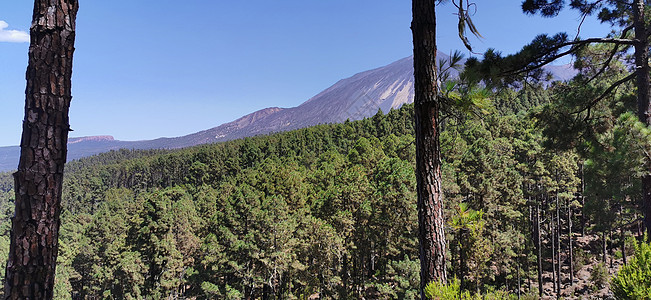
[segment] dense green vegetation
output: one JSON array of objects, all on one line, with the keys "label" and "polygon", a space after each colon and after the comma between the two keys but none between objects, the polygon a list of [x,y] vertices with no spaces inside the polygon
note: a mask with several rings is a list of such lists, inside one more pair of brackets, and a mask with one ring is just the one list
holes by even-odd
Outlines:
[{"label": "dense green vegetation", "polygon": [[647,299],[651,298],[651,244],[646,237],[643,242],[636,243],[635,248],[635,256],[628,265],[622,267],[612,281],[613,289],[615,296],[619,299]]},{"label": "dense green vegetation", "polygon": [[[115,151],[69,163],[66,171],[56,289],[59,299],[105,298],[110,299],[164,298],[233,299],[249,298],[300,299],[317,294],[323,299],[417,299],[419,282],[412,106],[408,106],[359,121],[327,125],[174,151]],[[538,294],[539,271],[545,282],[564,282],[553,289],[567,289],[570,265],[575,273],[585,264],[615,256],[612,251],[622,245],[619,257],[631,255],[624,242],[638,226],[639,175],[645,148],[636,147],[650,135],[626,111],[627,90],[612,98],[600,111],[620,110],[623,116],[600,120],[599,130],[552,134],[556,128],[546,113],[551,108],[559,110],[573,83],[503,92],[494,97],[493,107],[479,118],[459,116],[446,118],[441,138],[447,227],[449,274],[459,279],[448,289],[474,295]],[[8,251],[9,218],[13,211],[11,174],[0,175],[0,255]],[[579,231],[582,237],[597,236],[604,247],[576,242]],[[569,146],[551,138],[583,133]],[[576,247],[570,252],[570,237]]]}]

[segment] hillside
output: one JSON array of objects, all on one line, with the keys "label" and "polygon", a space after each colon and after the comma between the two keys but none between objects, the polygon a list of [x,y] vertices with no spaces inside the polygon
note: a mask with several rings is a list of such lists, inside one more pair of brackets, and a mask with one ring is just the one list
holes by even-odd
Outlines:
[{"label": "hillside", "polygon": [[[292,131],[170,151],[114,151],[68,163],[64,186],[58,290],[66,298],[111,297],[122,298],[172,294],[189,298],[261,298],[282,299],[303,295],[332,299],[388,298],[415,299],[417,294],[418,268],[412,105],[358,121],[321,125]],[[451,274],[465,280],[466,289],[488,292],[493,287],[505,293],[537,295],[536,232],[541,236],[543,297],[555,297],[555,257],[561,257],[561,294],[570,299],[610,295],[607,282],[624,255],[632,255],[630,240],[625,251],[616,252],[625,239],[614,233],[602,254],[601,235],[594,222],[582,223],[587,210],[578,202],[568,206],[553,195],[574,196],[579,182],[578,158],[573,152],[546,153],[541,134],[526,114],[511,115],[495,111],[480,120],[462,120],[450,122],[440,138],[444,156],[443,185],[450,251]],[[0,175],[0,207],[4,213],[0,223],[7,226],[11,212],[11,175]],[[481,227],[473,227],[472,236],[456,230],[452,221],[465,216],[464,209],[481,212]],[[570,260],[566,229],[573,222],[574,258]],[[570,261],[574,266],[576,285],[570,285]],[[0,253],[5,252],[7,234],[0,236]],[[615,262],[613,270],[598,263],[603,259]],[[628,229],[635,234],[635,222]],[[539,218],[531,213],[539,208]],[[542,223],[538,232],[536,222]]]}]

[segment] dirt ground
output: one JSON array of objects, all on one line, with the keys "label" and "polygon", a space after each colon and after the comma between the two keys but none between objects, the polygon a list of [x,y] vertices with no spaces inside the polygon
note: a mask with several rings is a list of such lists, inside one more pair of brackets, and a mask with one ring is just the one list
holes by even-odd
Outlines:
[{"label": "dirt ground", "polygon": [[[609,287],[609,281],[619,269],[623,263],[623,259],[615,259],[611,252],[609,254],[606,265],[609,275],[604,287],[596,287],[594,283],[590,281],[591,273],[595,266],[601,262],[601,255],[599,249],[601,241],[595,236],[577,236],[574,244],[576,248],[589,249],[593,257],[579,270],[575,271],[574,281],[570,284],[569,273],[569,266],[563,266],[561,272],[561,299],[614,299],[613,295]],[[557,297],[552,280],[552,272],[547,272],[543,273],[544,286],[543,287],[543,299],[557,299]],[[562,256],[561,259],[567,259]]]}]

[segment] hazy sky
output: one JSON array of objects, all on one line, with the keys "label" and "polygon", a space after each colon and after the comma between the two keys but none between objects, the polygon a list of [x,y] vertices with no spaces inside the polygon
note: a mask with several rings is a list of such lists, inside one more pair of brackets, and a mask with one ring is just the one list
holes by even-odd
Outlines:
[{"label": "hazy sky", "polygon": [[[404,0],[192,0],[180,1],[158,0],[80,0],[73,74],[73,101],[71,107],[71,136],[112,135],[119,140],[137,140],[179,136],[214,127],[265,107],[292,107],[298,105],[339,80],[366,70],[382,66],[412,54],[411,31],[411,2]],[[26,34],[29,30],[33,1],[0,1],[0,146],[19,145],[24,105],[25,74],[28,46]],[[493,47],[507,54],[517,51],[537,34],[564,31],[575,35],[579,17],[574,11],[552,19],[526,16],[520,12],[520,1],[492,0],[477,0],[477,11],[474,20],[485,39],[471,41],[478,53]],[[449,3],[437,7],[438,49],[447,53],[454,49],[464,50],[456,34],[456,19],[453,6]],[[601,36],[610,30],[590,20],[582,26],[581,37]]]}]

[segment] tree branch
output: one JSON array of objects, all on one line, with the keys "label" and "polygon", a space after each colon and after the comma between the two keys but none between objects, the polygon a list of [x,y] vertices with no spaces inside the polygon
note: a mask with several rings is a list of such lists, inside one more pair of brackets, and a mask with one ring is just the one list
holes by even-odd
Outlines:
[{"label": "tree branch", "polygon": [[[611,62],[617,52],[620,45],[616,44],[611,53],[609,57],[600,70],[586,82],[587,84],[603,73]],[[632,25],[623,30],[621,36],[622,38],[626,36],[629,30],[633,29]]]},{"label": "tree branch", "polygon": [[636,75],[638,71],[634,72],[633,72],[627,76],[617,81],[608,87],[600,96],[596,98],[592,101],[584,108],[578,111],[577,111],[573,113],[578,113],[577,114],[590,109],[609,94],[620,85],[628,81],[633,79]]},{"label": "tree branch", "polygon": [[[577,51],[580,47],[573,47],[570,49],[562,53],[558,54],[535,65],[530,67],[521,68],[519,69],[501,73],[500,76],[504,76],[515,75],[519,74],[526,73],[539,69],[548,64],[562,57]],[[545,55],[542,55],[537,58],[543,57]]]},{"label": "tree branch", "polygon": [[500,74],[502,76],[515,75],[536,70],[562,57],[575,52],[582,46],[594,43],[611,43],[617,45],[633,45],[639,41],[633,39],[613,38],[590,38],[583,40],[573,41],[561,43],[551,48],[534,58],[532,61],[538,60],[562,48],[569,46],[573,46],[569,50],[553,56],[533,66],[516,70],[507,71]]}]

